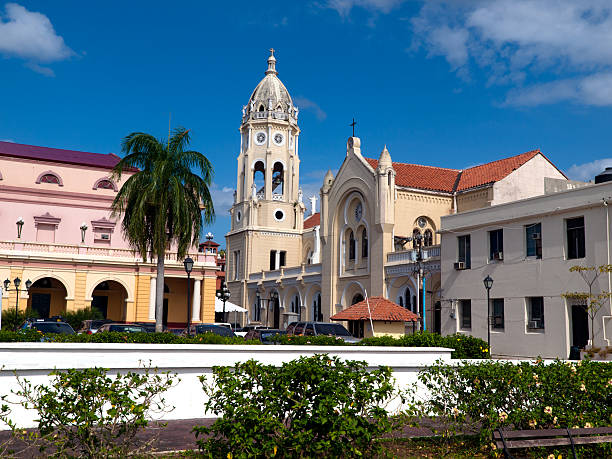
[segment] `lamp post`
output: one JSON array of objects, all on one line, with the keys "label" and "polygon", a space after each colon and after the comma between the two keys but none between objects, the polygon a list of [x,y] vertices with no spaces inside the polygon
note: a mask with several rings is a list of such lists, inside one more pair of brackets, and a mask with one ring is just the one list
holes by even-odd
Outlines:
[{"label": "lamp post", "polygon": [[[14,330],[15,332],[17,329],[18,307],[19,293],[23,291],[28,291],[32,284],[32,282],[28,279],[25,283],[26,290],[20,289],[21,281],[20,277],[16,277],[13,281],[15,288],[12,290],[16,292],[16,300],[15,313],[16,311]],[[10,287],[11,281],[7,278],[4,282],[4,287],[7,292],[11,291]]]},{"label": "lamp post", "polygon": [[194,262],[189,256],[184,261],[184,267],[187,274],[187,336],[190,336],[190,318],[191,314],[190,293],[190,276],[193,268]]},{"label": "lamp post", "polygon": [[19,217],[17,221],[16,220],[17,230],[17,238],[19,239],[21,238],[22,230],[24,223],[24,221],[22,217]]},{"label": "lamp post", "polygon": [[222,316],[223,322],[227,322],[226,318],[226,314],[225,310],[226,306],[226,301],[228,301],[231,295],[231,294],[224,281],[220,289],[216,291],[216,295],[223,303],[223,307]]},{"label": "lamp post", "polygon": [[83,222],[80,227],[81,233],[81,243],[84,243],[85,241],[86,231],[88,228],[87,224],[84,222]]},{"label": "lamp post", "polygon": [[490,327],[491,329],[490,301],[490,291],[492,287],[494,280],[488,275],[483,281],[485,288],[487,292],[487,331],[488,345],[489,353],[491,356]]}]

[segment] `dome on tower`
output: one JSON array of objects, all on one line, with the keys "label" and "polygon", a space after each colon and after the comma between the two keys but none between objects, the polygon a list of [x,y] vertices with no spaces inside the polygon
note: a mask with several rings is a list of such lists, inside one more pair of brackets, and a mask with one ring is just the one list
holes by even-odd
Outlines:
[{"label": "dome on tower", "polygon": [[276,67],[276,59],[274,56],[274,49],[271,49],[269,57],[267,61],[268,65],[265,76],[257,86],[250,97],[249,102],[243,109],[243,120],[249,119],[266,119],[269,117],[276,119],[290,120],[296,123],[298,115],[298,109],[294,105],[288,91],[277,75]]}]

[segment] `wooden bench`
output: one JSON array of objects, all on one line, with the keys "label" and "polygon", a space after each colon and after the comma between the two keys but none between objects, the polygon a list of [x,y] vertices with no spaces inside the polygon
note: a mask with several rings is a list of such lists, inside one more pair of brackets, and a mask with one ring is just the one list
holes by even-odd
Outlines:
[{"label": "wooden bench", "polygon": [[577,458],[575,450],[575,445],[581,445],[612,442],[612,427],[598,427],[596,428],[552,429],[518,430],[506,430],[498,429],[494,431],[493,439],[498,449],[503,449],[504,457],[508,459],[513,459],[509,449],[540,447],[563,446],[571,446],[573,457]]}]

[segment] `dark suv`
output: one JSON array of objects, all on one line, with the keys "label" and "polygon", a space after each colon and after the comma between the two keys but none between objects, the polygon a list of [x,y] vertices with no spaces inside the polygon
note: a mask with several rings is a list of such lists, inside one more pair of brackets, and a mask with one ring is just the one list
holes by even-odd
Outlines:
[{"label": "dark suv", "polygon": [[361,341],[357,338],[353,337],[345,327],[338,323],[314,322],[293,322],[286,328],[287,335],[308,336],[316,336],[320,335],[329,336],[335,336],[349,343],[355,343]]},{"label": "dark suv", "polygon": [[76,333],[68,323],[64,322],[62,318],[58,316],[50,318],[44,319],[28,318],[21,328],[22,329],[34,329],[39,331],[44,334],[48,333],[65,334],[71,335]]}]

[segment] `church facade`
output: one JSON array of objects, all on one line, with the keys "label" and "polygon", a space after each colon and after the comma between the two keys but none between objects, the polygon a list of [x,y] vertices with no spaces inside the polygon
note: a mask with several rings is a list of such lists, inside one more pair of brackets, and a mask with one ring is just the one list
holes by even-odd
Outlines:
[{"label": "church facade", "polygon": [[[445,302],[440,287],[440,241],[438,233],[442,216],[544,194],[545,183],[566,182],[567,178],[538,150],[532,151],[471,168],[460,170],[393,162],[387,146],[374,160],[362,152],[360,138],[351,136],[347,142],[346,155],[335,177],[330,170],[325,176],[318,197],[309,197],[312,208],[307,210],[299,184],[300,164],[298,110],[285,86],[278,77],[275,56],[271,53],[265,76],[255,89],[243,111],[235,197],[231,211],[231,228],[227,236],[227,284],[232,294],[232,301],[248,309],[248,321],[282,329],[295,320],[328,321],[331,316],[369,296],[384,297],[420,315],[422,328],[441,332],[440,322]],[[315,208],[316,200],[320,200],[320,213]]]}]

